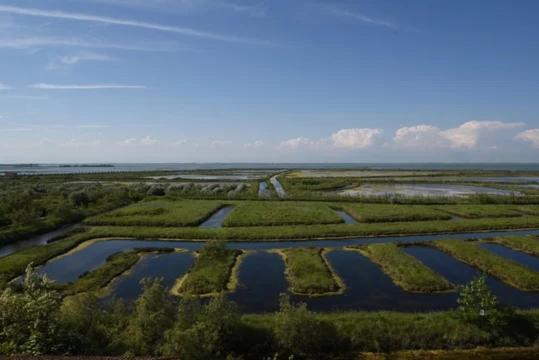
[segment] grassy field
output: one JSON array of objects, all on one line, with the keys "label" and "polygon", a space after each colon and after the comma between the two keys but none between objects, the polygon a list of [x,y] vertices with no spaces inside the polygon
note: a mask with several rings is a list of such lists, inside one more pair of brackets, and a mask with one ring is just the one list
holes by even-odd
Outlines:
[{"label": "grassy field", "polygon": [[535,347],[523,347],[515,348],[505,347],[503,348],[482,348],[454,350],[416,350],[400,351],[392,353],[362,353],[356,358],[359,360],[446,360],[512,360],[516,359],[521,360],[534,360],[539,358],[539,348]]},{"label": "grassy field", "polygon": [[279,250],[278,253],[284,258],[286,265],[286,275],[292,292],[296,294],[312,296],[328,295],[336,293],[344,289],[344,285],[341,279],[333,272],[323,254],[323,249],[307,248],[309,249],[293,249]]},{"label": "grassy field", "polygon": [[477,268],[486,273],[505,282],[506,283],[524,291],[539,291],[539,272],[534,271],[522,265],[488,251],[488,250],[481,248],[477,242],[464,241],[460,240],[443,240],[430,243],[439,249],[453,256],[459,260]]},{"label": "grassy field", "polygon": [[532,236],[508,236],[504,237],[499,237],[491,239],[488,239],[488,241],[506,246],[515,250],[524,252],[535,256],[539,256],[539,238]]},{"label": "grassy field", "polygon": [[322,203],[308,202],[282,201],[254,201],[252,202],[238,202],[235,209],[225,221],[223,225],[227,227],[264,226],[288,225],[307,224],[336,224],[344,222],[327,204]]},{"label": "grassy field", "polygon": [[379,204],[346,204],[341,207],[358,221],[367,223],[384,222],[416,221],[435,220],[447,220],[451,219],[451,215],[438,210],[431,206],[421,205],[401,205]]},{"label": "grassy field", "polygon": [[539,206],[529,205],[527,206],[521,206],[515,207],[516,210],[529,215],[539,215]]},{"label": "grassy field", "polygon": [[444,211],[450,214],[464,218],[476,218],[517,217],[523,215],[516,211],[516,206],[506,205],[446,205],[444,206],[437,206],[436,208]]},{"label": "grassy field", "polygon": [[225,205],[222,201],[202,200],[178,200],[158,199],[160,200],[145,201],[105,214],[85,220],[87,224],[92,225],[117,226],[161,226],[165,227],[182,226],[197,226],[221,207]]},{"label": "grassy field", "polygon": [[226,249],[222,243],[211,242],[199,251],[195,264],[183,278],[178,280],[172,291],[176,295],[194,295],[201,296],[217,294],[226,290],[232,274],[232,270],[236,262],[238,257],[242,252],[239,250]]},{"label": "grassy field", "polygon": [[380,266],[385,273],[390,276],[394,283],[409,292],[423,292],[428,293],[454,290],[456,287],[443,277],[426,266],[414,257],[405,253],[396,245],[392,243],[386,244],[375,244],[366,246],[354,247],[350,247],[351,250],[358,251]]}]

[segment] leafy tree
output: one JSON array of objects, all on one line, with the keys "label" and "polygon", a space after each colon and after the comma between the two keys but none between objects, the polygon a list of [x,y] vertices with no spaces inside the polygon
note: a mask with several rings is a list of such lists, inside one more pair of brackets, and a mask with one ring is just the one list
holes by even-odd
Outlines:
[{"label": "leafy tree", "polygon": [[301,304],[297,306],[291,304],[289,298],[286,294],[282,294],[280,300],[280,311],[276,314],[273,332],[279,348],[286,354],[308,359],[321,358],[326,358],[328,352],[337,349],[339,345],[337,342],[338,337],[336,329],[332,323],[318,319],[315,315],[308,310],[305,304]]},{"label": "leafy tree", "polygon": [[9,287],[0,294],[0,354],[29,354],[33,355],[61,353],[67,349],[69,344],[65,342],[66,338],[59,321],[59,310],[61,303],[61,296],[57,291],[52,289],[51,284],[43,277],[36,274],[30,265],[27,269],[22,288],[22,292],[16,292]]},{"label": "leafy tree", "polygon": [[143,289],[141,296],[136,301],[132,316],[130,317],[125,336],[125,342],[129,350],[136,355],[154,355],[163,338],[164,333],[173,326],[175,318],[175,307],[165,288],[161,279],[152,279],[146,278],[141,281]]},{"label": "leafy tree", "polygon": [[166,340],[161,353],[170,356],[177,356],[184,360],[223,359],[233,358],[234,352],[241,348],[242,332],[241,316],[236,304],[226,299],[223,294],[212,299],[207,305],[203,306],[195,299],[183,299],[178,310],[178,319],[174,327],[166,335]]},{"label": "leafy tree", "polygon": [[165,189],[161,186],[157,185],[153,185],[148,189],[147,194],[147,195],[158,196],[164,196],[165,194]]},{"label": "leafy tree", "polygon": [[69,195],[69,200],[73,206],[78,207],[86,207],[88,206],[90,201],[89,197],[87,193],[83,191],[76,191],[78,192],[74,192]]},{"label": "leafy tree", "polygon": [[486,284],[486,280],[484,274],[468,283],[460,289],[459,296],[457,300],[458,306],[458,312],[461,318],[468,322],[474,323],[483,328],[492,332],[497,332],[506,326],[508,321],[513,314],[512,310],[500,305],[497,299],[492,293]]}]

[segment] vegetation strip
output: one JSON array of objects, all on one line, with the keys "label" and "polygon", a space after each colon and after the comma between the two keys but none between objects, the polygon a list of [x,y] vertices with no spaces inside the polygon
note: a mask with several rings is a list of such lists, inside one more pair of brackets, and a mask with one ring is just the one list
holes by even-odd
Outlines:
[{"label": "vegetation strip", "polygon": [[514,250],[521,251],[530,255],[539,256],[539,238],[532,236],[504,236],[485,240],[485,241],[495,243],[506,246]]},{"label": "vegetation strip", "polygon": [[270,202],[266,201],[252,202],[237,202],[234,210],[226,220],[223,225],[227,227],[275,226],[307,224],[338,224],[344,222],[326,203],[277,201]]},{"label": "vegetation strip", "polygon": [[160,226],[164,227],[185,226],[196,226],[207,219],[222,207],[226,205],[224,202],[211,200],[181,200],[159,199],[160,200],[145,201],[114,211],[91,218],[87,219],[85,223],[90,225],[109,226]]},{"label": "vegetation strip", "polygon": [[320,249],[309,248],[307,249],[296,249],[276,250],[284,259],[286,264],[286,276],[290,285],[291,291],[296,294],[302,295],[315,296],[332,295],[343,292],[345,287],[342,280],[333,270],[324,255],[325,249]]},{"label": "vegetation strip", "polygon": [[534,271],[525,266],[495,254],[485,249],[481,248],[477,242],[457,240],[441,240],[430,243],[437,248],[453,256],[459,260],[477,268],[486,273],[512,286],[524,291],[539,291],[539,272]]},{"label": "vegetation strip", "polygon": [[341,207],[359,222],[373,223],[380,222],[420,221],[431,220],[447,220],[451,219],[451,216],[430,206],[424,205],[407,205],[375,204],[348,204]]},{"label": "vegetation strip", "polygon": [[506,205],[480,205],[475,204],[471,205],[450,205],[438,206],[434,208],[463,218],[473,219],[478,218],[486,218],[509,217],[518,217],[523,215],[518,212],[514,206]]},{"label": "vegetation strip", "polygon": [[235,286],[236,282],[230,279],[237,271],[234,270],[235,265],[242,251],[226,248],[223,242],[210,242],[198,252],[196,261],[194,265],[184,277],[178,279],[171,292],[176,295],[189,295],[206,296],[218,294],[226,290],[230,290],[228,286]]},{"label": "vegetation strip", "polygon": [[426,293],[450,291],[455,289],[455,286],[442,276],[426,266],[420,261],[414,257],[406,253],[396,245],[392,243],[386,244],[375,244],[366,246],[354,247],[349,247],[346,249],[357,251],[366,256],[372,261],[379,265],[382,269],[393,281],[397,285],[409,292],[422,292]]}]

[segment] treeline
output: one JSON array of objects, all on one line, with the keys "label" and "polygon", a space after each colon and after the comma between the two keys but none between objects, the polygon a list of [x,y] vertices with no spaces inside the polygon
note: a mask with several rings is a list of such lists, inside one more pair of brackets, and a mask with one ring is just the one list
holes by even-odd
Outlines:
[{"label": "treeline", "polygon": [[9,288],[0,293],[0,355],[20,354],[146,356],[174,356],[183,360],[198,359],[354,359],[359,351],[393,351],[405,349],[462,348],[481,346],[528,346],[537,341],[539,313],[532,311],[519,313],[500,305],[488,289],[483,278],[479,278],[461,289],[457,310],[448,312],[417,314],[374,312],[316,314],[308,310],[305,305],[292,305],[286,295],[282,295],[280,310],[274,314],[242,315],[235,303],[228,300],[222,295],[206,301],[185,297],[178,303],[171,298],[160,280],[144,279],[141,283],[144,291],[131,307],[119,301],[104,302],[91,293],[85,293],[63,299],[51,284],[28,268],[24,282],[17,288]]},{"label": "treeline", "polygon": [[147,191],[147,186],[106,186],[95,184],[19,183],[15,183],[10,186],[3,184],[0,188],[0,246],[36,234],[52,230],[62,225],[77,222],[88,216],[130,204],[141,199]]}]

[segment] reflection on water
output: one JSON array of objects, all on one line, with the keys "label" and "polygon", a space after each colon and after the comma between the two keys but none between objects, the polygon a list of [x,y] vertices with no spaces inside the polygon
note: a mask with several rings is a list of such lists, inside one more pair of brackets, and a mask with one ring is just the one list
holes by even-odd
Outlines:
[{"label": "reflection on water", "polygon": [[217,228],[221,227],[223,223],[233,209],[233,207],[231,206],[225,206],[220,209],[212,215],[205,221],[199,226],[202,228]]},{"label": "reflection on water", "polygon": [[113,283],[111,297],[120,298],[129,301],[135,300],[140,295],[141,291],[140,281],[144,278],[148,277],[155,278],[162,278],[163,284],[167,289],[173,286],[177,278],[185,274],[194,261],[194,256],[190,253],[152,253],[144,256],[133,268],[127,275],[119,278]]},{"label": "reflection on water", "polygon": [[344,222],[346,224],[357,224],[357,221],[351,216],[346,212],[341,210],[335,210],[335,211]]},{"label": "reflection on water", "polygon": [[349,196],[379,196],[392,195],[415,196],[443,196],[448,197],[467,196],[475,194],[504,195],[520,195],[520,193],[508,190],[491,188],[478,186],[439,184],[365,184],[355,188],[338,191],[338,195]]},{"label": "reflection on water", "polygon": [[258,196],[260,198],[269,198],[271,194],[270,193],[268,186],[268,184],[264,181],[259,183],[259,187]]},{"label": "reflection on water", "polygon": [[276,191],[278,196],[281,198],[285,198],[286,196],[286,192],[279,181],[277,175],[270,178],[270,182],[271,182]]}]

